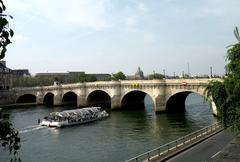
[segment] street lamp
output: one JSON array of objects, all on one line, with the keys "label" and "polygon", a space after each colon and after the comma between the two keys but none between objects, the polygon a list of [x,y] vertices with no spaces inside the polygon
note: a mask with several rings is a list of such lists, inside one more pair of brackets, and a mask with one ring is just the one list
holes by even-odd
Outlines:
[{"label": "street lamp", "polygon": [[165,75],[165,69],[163,69],[163,74],[165,79],[166,78]]},{"label": "street lamp", "polygon": [[212,72],[212,66],[210,66],[210,78],[212,78],[213,77]]}]

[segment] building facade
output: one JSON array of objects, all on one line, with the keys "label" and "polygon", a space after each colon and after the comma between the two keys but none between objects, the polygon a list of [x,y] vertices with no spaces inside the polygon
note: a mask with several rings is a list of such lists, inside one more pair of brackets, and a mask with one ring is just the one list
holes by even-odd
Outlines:
[{"label": "building facade", "polygon": [[31,75],[28,69],[13,69],[12,71],[13,77],[17,78],[18,77],[27,77],[31,76]]},{"label": "building facade", "polygon": [[144,79],[144,74],[142,70],[141,70],[139,66],[138,69],[136,73],[135,74],[135,79],[141,79],[139,80]]},{"label": "building facade", "polygon": [[7,90],[11,88],[12,86],[12,70],[6,67],[6,62],[4,61],[0,61],[0,90]]}]

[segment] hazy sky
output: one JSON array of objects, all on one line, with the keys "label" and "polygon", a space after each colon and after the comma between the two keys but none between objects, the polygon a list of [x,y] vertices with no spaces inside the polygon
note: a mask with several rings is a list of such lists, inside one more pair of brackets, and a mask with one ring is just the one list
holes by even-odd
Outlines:
[{"label": "hazy sky", "polygon": [[134,74],[139,65],[146,75],[154,72],[162,73],[164,68],[167,75],[180,74],[184,71],[187,72],[187,64],[189,64],[191,74],[208,74],[212,65],[214,74],[224,74],[225,58],[227,49],[226,46],[236,42],[233,32],[235,26],[240,26],[240,0],[7,0],[5,3],[7,7],[7,12],[15,18],[10,21],[10,26],[15,32],[13,43],[8,48],[6,60],[8,67],[15,69],[18,68],[28,68],[32,74],[40,72],[51,72],[84,71],[87,73],[113,73],[121,71],[127,74]]}]

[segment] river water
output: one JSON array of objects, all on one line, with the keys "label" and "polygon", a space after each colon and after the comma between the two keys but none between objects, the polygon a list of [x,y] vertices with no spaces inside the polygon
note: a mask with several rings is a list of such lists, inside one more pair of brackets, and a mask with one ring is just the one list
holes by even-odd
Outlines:
[{"label": "river water", "polygon": [[[65,109],[71,109],[74,107],[54,107],[38,106],[5,110],[5,112],[9,113],[11,118],[10,119],[17,130],[19,130],[21,139],[21,148],[19,154],[23,162],[73,162],[77,161],[88,162],[120,162],[147,151],[194,131],[214,123],[216,120],[213,116],[208,103],[204,103],[202,97],[196,94],[190,94],[186,101],[186,113],[168,114],[155,114],[153,110],[153,106],[150,99],[146,98],[145,103],[146,107],[144,110],[134,111],[112,111],[109,118],[82,125],[62,128],[59,129],[42,127],[37,125],[37,119],[46,115],[53,111],[61,111]],[[0,149],[0,162],[10,161],[6,150]]]}]

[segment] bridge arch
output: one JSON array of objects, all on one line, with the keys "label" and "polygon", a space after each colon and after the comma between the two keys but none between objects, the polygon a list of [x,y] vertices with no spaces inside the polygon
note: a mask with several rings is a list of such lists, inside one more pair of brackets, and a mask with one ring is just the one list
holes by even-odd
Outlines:
[{"label": "bridge arch", "polygon": [[78,97],[76,93],[71,91],[69,91],[65,93],[62,98],[62,105],[72,105],[77,106],[77,103]]},{"label": "bridge arch", "polygon": [[181,112],[185,111],[185,103],[187,96],[191,93],[195,93],[191,91],[181,91],[183,92],[179,92],[172,95],[167,99],[166,106],[166,110],[170,112]]},{"label": "bridge arch", "polygon": [[[183,112],[185,111],[186,103],[185,105],[186,101],[186,100],[189,94],[194,93],[198,95],[203,97],[203,93],[187,90],[183,91],[177,92],[168,97],[167,101],[166,102],[166,110],[169,112]],[[213,103],[209,103],[210,106],[212,106],[211,104]]]},{"label": "bridge arch", "polygon": [[51,92],[47,92],[49,93],[46,93],[43,100],[43,104],[49,105],[53,105],[54,103],[54,94]]},{"label": "bridge arch", "polygon": [[132,90],[123,95],[120,101],[121,105],[122,108],[125,109],[144,109],[145,107],[145,97],[148,95],[151,99],[154,105],[154,101],[151,95],[148,93],[144,91],[140,90]]},{"label": "bridge arch", "polygon": [[16,101],[16,103],[36,103],[37,97],[35,95],[31,94],[24,94],[20,96],[19,96]]},{"label": "bridge arch", "polygon": [[92,91],[92,92],[88,94],[87,99],[87,104],[90,106],[100,106],[106,108],[111,108],[111,96],[106,92],[102,90],[96,90]]}]

